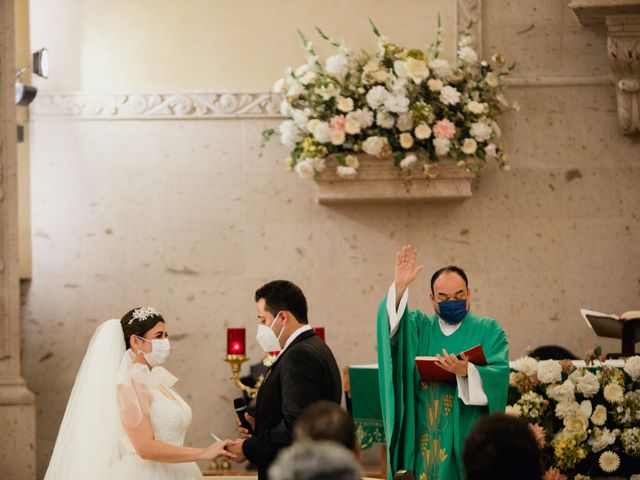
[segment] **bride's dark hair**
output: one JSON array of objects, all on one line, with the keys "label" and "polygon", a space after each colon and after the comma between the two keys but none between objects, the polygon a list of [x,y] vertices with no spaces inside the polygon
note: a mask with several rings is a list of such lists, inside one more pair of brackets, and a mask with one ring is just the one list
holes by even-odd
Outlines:
[{"label": "bride's dark hair", "polygon": [[[125,314],[120,321],[124,336],[126,347],[128,350],[130,347],[130,337],[133,335],[143,337],[147,332],[153,328],[160,322],[165,322],[165,321],[161,314],[153,309],[149,309],[146,307],[136,307]],[[148,309],[148,311],[138,318],[134,317],[134,313],[142,309]]]}]

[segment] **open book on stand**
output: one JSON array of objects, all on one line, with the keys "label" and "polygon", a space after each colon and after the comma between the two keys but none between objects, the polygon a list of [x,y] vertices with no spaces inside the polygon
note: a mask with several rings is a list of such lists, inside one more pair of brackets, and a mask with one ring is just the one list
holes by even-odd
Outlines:
[{"label": "open book on stand", "polygon": [[616,338],[622,338],[623,329],[626,321],[640,318],[640,311],[632,311],[626,312],[619,316],[612,314],[607,314],[583,308],[579,311],[591,329],[592,328],[597,335],[601,337]]},{"label": "open book on stand", "polygon": [[[438,365],[436,356],[417,356],[415,359],[416,366],[423,381],[455,382],[456,380],[455,374],[447,371]],[[463,352],[468,358],[469,362],[479,366],[487,365],[487,361],[481,345],[477,345]],[[460,353],[457,358],[461,358]]]}]

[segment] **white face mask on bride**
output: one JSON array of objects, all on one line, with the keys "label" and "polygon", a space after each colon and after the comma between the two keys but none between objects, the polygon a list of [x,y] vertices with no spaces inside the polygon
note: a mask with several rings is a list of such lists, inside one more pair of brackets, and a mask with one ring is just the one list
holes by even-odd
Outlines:
[{"label": "white face mask on bride", "polygon": [[143,355],[147,362],[153,367],[159,366],[166,362],[170,354],[170,343],[168,338],[149,340],[138,336],[139,339],[151,343],[152,349],[150,353],[146,353],[138,350],[138,353]]},{"label": "white face mask on bride", "polygon": [[280,314],[277,314],[270,327],[264,324],[259,324],[256,336],[256,340],[265,353],[281,350],[282,349],[279,340],[284,330],[284,326],[283,325],[277,337],[272,328],[278,320]]}]

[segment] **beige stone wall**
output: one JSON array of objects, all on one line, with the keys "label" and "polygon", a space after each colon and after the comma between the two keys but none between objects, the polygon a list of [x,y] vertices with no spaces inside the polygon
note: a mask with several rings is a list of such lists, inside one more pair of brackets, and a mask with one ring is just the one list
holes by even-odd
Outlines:
[{"label": "beige stone wall", "polygon": [[[483,38],[486,51],[500,51],[519,62],[517,75],[539,80],[543,86],[511,88],[510,96],[522,105],[521,113],[503,118],[504,139],[514,169],[507,174],[490,165],[482,176],[472,198],[460,203],[320,206],[314,202],[314,186],[282,170],[281,161],[287,152],[274,142],[259,159],[260,130],[278,125],[276,120],[88,120],[39,116],[32,123],[33,280],[23,293],[24,370],[27,381],[38,396],[38,469],[43,475],[75,374],[95,325],[140,304],[153,304],[165,312],[174,347],[169,367],[181,380],[177,386],[193,407],[195,421],[187,440],[193,445],[207,443],[210,430],[221,436],[233,435],[230,401],[237,394],[224,363],[225,326],[245,326],[250,340],[255,332],[253,291],[266,280],[283,277],[296,281],[308,295],[312,325],[324,326],[340,365],[375,362],[374,313],[392,278],[394,251],[406,241],[420,248],[426,271],[413,291],[411,305],[430,311],[425,295],[429,272],[452,261],[464,267],[470,276],[474,310],[498,318],[509,335],[514,359],[531,346],[558,343],[579,354],[597,341],[578,315],[580,306],[616,312],[638,308],[640,288],[639,217],[640,143],[617,132],[614,86],[590,80],[608,74],[605,31],[581,29],[563,1],[484,1]],[[207,23],[192,12],[191,22],[156,21],[150,6],[130,12],[122,1],[96,18],[97,2],[62,3],[59,11],[42,1],[32,1],[32,45],[49,45],[58,75],[41,88],[51,92],[74,89],[100,91],[266,90],[286,65],[303,60],[301,54],[289,49],[296,24],[309,30],[314,18],[281,17],[294,0],[254,17],[242,1],[247,16],[235,14],[226,19],[249,43],[274,42],[259,58],[261,76],[242,58],[242,70],[223,56],[210,55],[215,66],[170,72],[188,45],[204,55]],[[309,11],[326,17],[318,23],[350,40],[364,38],[365,30],[356,31],[373,9],[393,38],[423,38],[416,10],[423,2],[409,2],[402,12],[373,1],[363,2],[353,19],[335,18],[318,8]],[[96,25],[132,24],[148,14],[145,28],[126,29],[113,51],[106,42],[99,47],[110,65],[130,66],[106,81],[89,54],[97,40]],[[144,76],[135,69],[134,45],[149,46],[158,34],[176,39],[176,50],[156,51],[158,69]],[[268,19],[268,36],[257,22],[249,29],[247,19]],[[46,23],[56,29],[50,38],[37,37]],[[69,71],[60,71],[57,55],[69,57]],[[253,342],[248,352],[253,359],[261,357]],[[188,2],[193,9],[203,8],[204,2]],[[607,350],[617,350],[616,342],[606,342]],[[408,36],[404,22],[414,25]]]}]

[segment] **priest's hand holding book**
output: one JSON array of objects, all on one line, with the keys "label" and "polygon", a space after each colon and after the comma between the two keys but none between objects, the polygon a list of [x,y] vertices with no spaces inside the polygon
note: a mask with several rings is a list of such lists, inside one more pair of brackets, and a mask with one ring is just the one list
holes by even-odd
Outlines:
[{"label": "priest's hand holding book", "polygon": [[468,373],[468,366],[469,360],[465,352],[461,352],[459,356],[449,353],[443,348],[443,355],[436,355],[436,364],[445,370],[457,376],[463,377],[467,377]]}]

